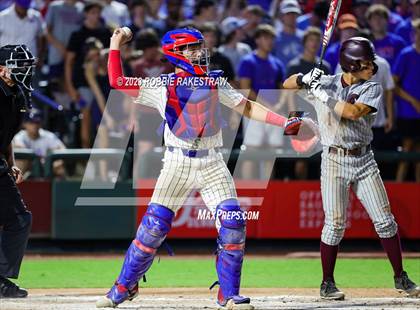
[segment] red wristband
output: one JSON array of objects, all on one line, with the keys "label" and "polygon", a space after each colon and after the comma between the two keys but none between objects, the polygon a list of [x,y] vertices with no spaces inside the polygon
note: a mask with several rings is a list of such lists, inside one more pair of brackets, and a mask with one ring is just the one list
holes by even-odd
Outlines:
[{"label": "red wristband", "polygon": [[280,127],[284,127],[285,124],[287,119],[284,117],[278,114],[271,111],[267,112],[267,113],[265,122],[268,124],[275,125]]}]

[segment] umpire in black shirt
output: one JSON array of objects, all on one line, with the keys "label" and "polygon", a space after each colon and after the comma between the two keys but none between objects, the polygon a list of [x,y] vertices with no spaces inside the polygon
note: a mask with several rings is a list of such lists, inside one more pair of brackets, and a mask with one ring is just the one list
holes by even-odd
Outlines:
[{"label": "umpire in black shirt", "polygon": [[30,106],[31,81],[35,63],[35,59],[25,45],[8,45],[0,48],[0,298],[21,298],[27,296],[27,291],[19,287],[7,278],[17,279],[26,247],[31,225],[32,218],[31,214],[26,208],[16,184],[22,182],[22,173],[15,165],[13,149],[11,141],[20,128],[24,114]]}]

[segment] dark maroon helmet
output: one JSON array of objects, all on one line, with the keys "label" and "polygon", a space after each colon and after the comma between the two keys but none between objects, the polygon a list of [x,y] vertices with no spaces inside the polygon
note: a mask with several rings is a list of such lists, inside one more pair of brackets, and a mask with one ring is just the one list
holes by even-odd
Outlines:
[{"label": "dark maroon helmet", "polygon": [[373,45],[371,41],[365,38],[361,37],[352,37],[342,43],[340,51],[340,64],[344,72],[355,72],[360,71],[361,67],[361,61],[372,61],[374,65],[374,75],[377,71],[377,66],[374,61],[376,57],[375,50]]}]

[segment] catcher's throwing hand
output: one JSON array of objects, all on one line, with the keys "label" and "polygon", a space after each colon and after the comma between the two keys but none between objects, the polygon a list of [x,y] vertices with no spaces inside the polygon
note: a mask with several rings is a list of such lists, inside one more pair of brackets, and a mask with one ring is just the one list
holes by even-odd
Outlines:
[{"label": "catcher's throwing hand", "polygon": [[10,172],[15,179],[16,184],[23,182],[23,175],[20,169],[16,166],[12,166],[10,170]]},{"label": "catcher's throwing hand", "polygon": [[111,42],[110,47],[112,49],[117,49],[128,42],[132,39],[133,35],[131,31],[128,27],[124,27],[122,28],[117,28],[115,29],[111,38]]}]

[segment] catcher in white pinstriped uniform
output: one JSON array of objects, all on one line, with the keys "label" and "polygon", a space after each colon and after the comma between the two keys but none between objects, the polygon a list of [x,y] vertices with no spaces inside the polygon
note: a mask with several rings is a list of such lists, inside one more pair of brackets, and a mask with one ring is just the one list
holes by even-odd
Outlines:
[{"label": "catcher in white pinstriped uniform", "polygon": [[[208,72],[209,53],[204,47],[204,41],[201,32],[191,28],[171,30],[162,38],[162,48],[165,56],[176,68],[175,73],[165,77],[174,83],[153,88],[151,87],[125,86],[128,79],[122,73],[119,48],[128,39],[123,29],[117,29],[111,39],[108,69],[110,83],[113,88],[121,89],[136,97],[136,102],[157,108],[164,120],[164,139],[166,147],[163,169],[160,174],[150,203],[138,229],[136,236],[128,250],[121,272],[114,285],[105,297],[98,300],[97,307],[114,307],[128,299],[132,299],[137,295],[139,279],[145,274],[152,264],[157,248],[161,245],[170,229],[173,217],[193,189],[198,190],[209,209],[216,214],[216,226],[219,231],[216,265],[219,288],[217,303],[222,309],[253,309],[249,298],[239,295],[241,273],[245,242],[246,224],[238,202],[233,180],[218,149],[222,145],[220,103],[225,105],[252,119],[284,128],[289,133],[299,129],[299,125],[313,134],[301,139],[308,138],[308,148],[318,141],[313,139],[314,133],[309,129],[314,124],[309,120],[304,118],[294,119],[290,121],[255,102],[247,99],[228,84],[220,85],[209,83],[194,88],[183,84],[185,80],[198,78],[207,81],[220,76],[221,72]],[[224,216],[231,212],[232,217]]]},{"label": "catcher in white pinstriped uniform", "polygon": [[382,88],[379,83],[369,80],[377,71],[373,44],[367,39],[360,37],[353,37],[342,43],[340,54],[340,64],[344,73],[331,76],[322,76],[323,72],[316,68],[306,75],[293,75],[284,82],[284,88],[299,88],[306,86],[315,98],[314,102],[320,124],[321,142],[323,146],[321,173],[321,189],[325,218],[320,247],[323,275],[320,292],[322,298],[341,300],[345,295],[336,287],[333,275],[339,244],[344,234],[346,222],[346,211],[349,201],[349,190],[350,186],[367,211],[394,270],[395,289],[412,296],[420,295],[420,288],[408,278],[407,274],[403,269],[400,240],[397,227],[379,171],[370,146],[373,136],[371,128],[377,111],[382,100]]}]

